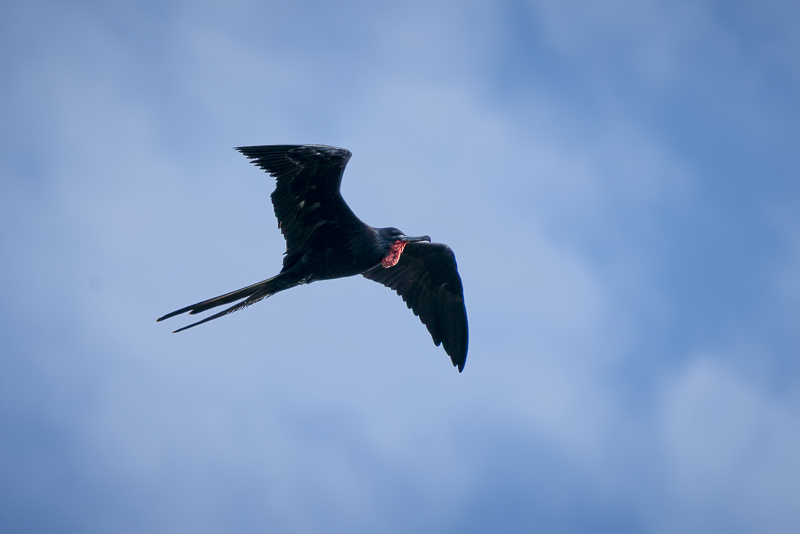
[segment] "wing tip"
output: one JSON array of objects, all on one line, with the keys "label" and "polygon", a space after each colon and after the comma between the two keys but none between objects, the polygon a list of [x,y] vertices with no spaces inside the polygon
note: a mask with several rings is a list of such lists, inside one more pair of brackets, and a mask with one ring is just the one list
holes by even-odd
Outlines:
[{"label": "wing tip", "polygon": [[318,155],[324,154],[329,157],[340,158],[346,164],[352,156],[352,152],[348,149],[326,145],[314,144],[296,144],[292,145],[259,145],[232,147],[232,148],[250,159],[255,159],[269,155],[276,155],[288,153],[314,151]]}]

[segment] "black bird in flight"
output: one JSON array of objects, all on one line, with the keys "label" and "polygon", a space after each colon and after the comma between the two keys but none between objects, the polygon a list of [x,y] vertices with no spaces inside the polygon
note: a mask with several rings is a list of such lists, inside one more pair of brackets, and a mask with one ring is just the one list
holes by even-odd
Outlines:
[{"label": "black bird in flight", "polygon": [[242,289],[188,306],[163,316],[159,321],[184,313],[197,314],[216,307],[236,302],[233,306],[176,331],[182,331],[241,309],[283,290],[316,281],[360,275],[394,289],[426,326],[437,346],[441,344],[460,373],[465,365],[468,345],[468,325],[462,285],[453,251],[446,244],[432,243],[429,236],[409,237],[395,227],[375,228],[364,223],[354,214],[341,196],[340,187],[344,169],[352,154],[349,150],[321,145],[273,145],[235,148],[276,179],[276,188],[271,197],[278,225],[287,242],[283,267],[278,275]]}]

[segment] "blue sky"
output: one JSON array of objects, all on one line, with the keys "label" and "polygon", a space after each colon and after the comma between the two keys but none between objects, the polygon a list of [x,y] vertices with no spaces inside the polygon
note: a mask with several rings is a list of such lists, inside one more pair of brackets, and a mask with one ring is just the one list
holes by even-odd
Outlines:
[{"label": "blue sky", "polygon": [[[800,144],[800,8],[791,2],[539,1],[485,2],[4,2],[0,8],[0,236],[2,240],[0,348],[0,530],[12,532],[629,532],[795,532],[800,525]],[[176,336],[169,333],[186,321],[155,324],[156,316],[263,279],[279,271],[284,244],[268,200],[274,183],[231,146],[321,142],[353,151],[343,184],[344,197],[364,221],[447,242],[454,249],[464,282],[471,331],[469,359],[460,376],[396,294],[361,277],[314,284],[282,293],[244,311]]]}]

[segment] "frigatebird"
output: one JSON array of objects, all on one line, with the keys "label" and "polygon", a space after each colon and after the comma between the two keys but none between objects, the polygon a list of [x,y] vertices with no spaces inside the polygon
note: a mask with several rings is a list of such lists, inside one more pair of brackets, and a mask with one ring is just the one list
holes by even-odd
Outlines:
[{"label": "frigatebird", "polygon": [[286,240],[286,250],[282,269],[278,275],[241,289],[182,308],[157,319],[159,321],[187,312],[192,315],[226,304],[237,303],[220,312],[175,331],[179,332],[239,310],[286,289],[316,281],[361,275],[395,290],[428,329],[436,346],[441,344],[460,373],[465,366],[468,344],[468,325],[462,285],[454,254],[446,244],[432,243],[429,236],[411,237],[393,227],[375,228],[362,222],[347,205],[340,193],[343,172],[352,155],[349,150],[322,145],[271,145],[239,147],[235,149],[276,179],[276,187],[271,197],[279,228]]}]

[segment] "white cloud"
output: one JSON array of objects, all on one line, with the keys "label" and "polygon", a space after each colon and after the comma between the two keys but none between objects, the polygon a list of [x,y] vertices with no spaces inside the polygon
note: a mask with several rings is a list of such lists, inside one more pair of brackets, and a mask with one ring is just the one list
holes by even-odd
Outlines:
[{"label": "white cloud", "polygon": [[800,518],[793,504],[800,495],[800,452],[800,405],[796,394],[783,399],[772,397],[722,363],[720,359],[698,354],[664,391],[661,422],[667,463],[675,494],[693,520],[708,521],[711,514],[727,513],[732,521],[741,521],[751,529],[780,532]]}]

